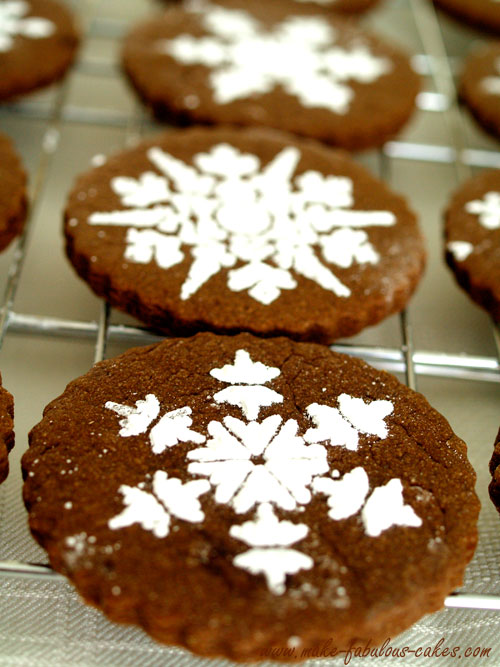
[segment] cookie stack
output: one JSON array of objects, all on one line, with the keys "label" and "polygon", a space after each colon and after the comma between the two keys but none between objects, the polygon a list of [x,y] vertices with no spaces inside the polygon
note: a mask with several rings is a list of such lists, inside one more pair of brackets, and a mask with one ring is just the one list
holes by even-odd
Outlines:
[{"label": "cookie stack", "polygon": [[109,159],[78,178],[66,204],[64,229],[68,259],[96,294],[169,338],[99,363],[47,407],[42,420],[30,433],[30,449],[23,458],[25,500],[33,535],[48,552],[52,566],[69,577],[85,600],[101,609],[114,621],[139,624],[161,642],[185,646],[197,654],[252,661],[271,657],[305,660],[330,641],[341,652],[356,643],[374,646],[442,606],[445,596],[459,584],[476,545],[478,504],[465,445],[425,398],[359,360],[332,352],[327,345],[403,310],[419,282],[426,261],[423,237],[408,204],[341,150],[377,147],[404,125],[412,113],[419,83],[406,55],[329,11],[345,2],[200,0],[168,8],[165,14],[132,30],[123,45],[123,68],[133,87],[157,117],[191,126],[169,131]]}]

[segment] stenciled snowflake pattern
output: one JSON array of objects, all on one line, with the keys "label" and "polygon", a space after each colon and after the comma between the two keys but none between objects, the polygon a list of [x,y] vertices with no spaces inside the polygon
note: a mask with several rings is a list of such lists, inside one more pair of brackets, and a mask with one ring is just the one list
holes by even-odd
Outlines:
[{"label": "stenciled snowflake pattern", "polygon": [[470,242],[462,241],[449,241],[446,246],[448,251],[452,254],[455,260],[459,262],[465,261],[474,250],[474,246]]},{"label": "stenciled snowflake pattern", "polygon": [[349,49],[336,45],[336,32],[331,23],[317,16],[291,16],[270,29],[266,29],[254,16],[243,10],[236,10],[215,6],[203,0],[196,0],[188,4],[186,9],[198,17],[207,35],[200,37],[184,33],[173,39],[158,40],[156,51],[167,54],[185,65],[203,65],[210,68],[209,79],[215,103],[223,104],[272,92],[277,86],[298,99],[303,106],[324,108],[339,115],[347,114],[355,94],[348,81],[371,85],[394,67],[390,59],[374,55],[367,46],[358,39]]},{"label": "stenciled snowflake pattern", "polygon": [[17,35],[33,39],[39,39],[51,36],[55,31],[55,26],[53,22],[45,18],[37,17],[26,17],[30,10],[30,3],[24,0],[4,0],[0,5],[0,53],[10,51],[14,45],[14,40]]},{"label": "stenciled snowflake pattern", "polygon": [[465,209],[467,212],[478,216],[478,221],[485,229],[492,230],[500,228],[500,192],[490,191],[485,194],[481,200],[474,200],[469,202],[465,205]]},{"label": "stenciled snowflake pattern", "polygon": [[[152,452],[159,454],[181,442],[194,444],[186,453],[187,473],[192,479],[184,483],[160,470],[155,472],[148,491],[144,481],[135,487],[123,485],[117,490],[123,495],[124,510],[107,522],[111,529],[120,529],[137,523],[160,539],[168,536],[172,519],[202,523],[204,514],[199,497],[212,491],[215,502],[231,507],[235,514],[235,523],[229,529],[229,534],[250,548],[234,557],[233,564],[252,574],[264,574],[269,590],[279,596],[286,591],[286,577],[314,567],[313,559],[296,546],[309,535],[309,525],[277,518],[275,510],[294,512],[311,502],[313,495],[327,496],[328,518],[338,521],[358,514],[367,536],[376,537],[392,526],[420,526],[422,522],[411,506],[404,504],[402,482],[395,478],[371,491],[367,472],[359,466],[341,476],[336,471],[328,472],[327,447],[340,447],[356,450],[362,434],[378,440],[388,437],[389,429],[385,420],[393,411],[393,403],[385,400],[369,401],[343,394],[338,397],[336,406],[314,403],[305,408],[304,413],[312,425],[301,434],[298,422],[275,413],[259,420],[261,409],[272,409],[283,402],[284,396],[270,386],[281,373],[280,369],[253,360],[245,349],[236,351],[233,363],[210,370],[210,375],[225,386],[213,395],[214,405],[228,404],[241,410],[244,420],[228,415],[208,423],[207,437],[193,429],[192,411],[187,405],[160,416],[160,403],[152,393],[130,406],[109,401],[104,406],[119,415],[120,436],[131,437],[148,432]],[[237,516],[254,511],[254,518],[238,525]]]},{"label": "stenciled snowflake pattern", "polygon": [[250,297],[266,305],[277,299],[283,291],[297,288],[297,276],[303,276],[339,297],[348,298],[352,292],[335,274],[328,265],[346,269],[356,263],[376,265],[381,257],[369,239],[368,230],[372,227],[390,227],[396,225],[396,216],[390,211],[354,210],[353,181],[345,176],[324,176],[316,171],[307,171],[293,178],[301,156],[301,151],[293,147],[284,148],[263,169],[257,156],[241,152],[227,143],[214,145],[208,152],[195,154],[192,167],[155,146],[147,151],[148,160],[160,173],[146,171],[137,178],[119,177],[111,179],[111,187],[121,200],[124,210],[92,213],[87,220],[90,225],[127,227],[124,259],[133,263],[146,264],[153,261],[164,270],[181,264],[189,247],[191,264],[180,290],[180,299],[187,300],[222,269],[227,269],[227,287],[234,292],[246,291]]},{"label": "stenciled snowflake pattern", "polygon": [[152,492],[145,491],[142,487],[131,487],[123,484],[118,490],[122,494],[125,507],[122,513],[110,520],[108,524],[111,529],[117,529],[138,523],[146,530],[150,530],[157,538],[165,538],[169,533],[171,516],[187,521],[194,522],[203,521],[204,517],[198,497],[209,490],[210,486],[205,480],[194,480],[183,484],[179,478],[169,478],[165,471],[156,471],[153,477]]},{"label": "stenciled snowflake pattern", "polygon": [[[482,199],[473,200],[466,203],[464,208],[467,213],[477,216],[478,222],[483,228],[492,231],[500,228],[500,192],[490,191],[483,195]],[[456,261],[461,262],[466,260],[474,251],[474,245],[468,241],[458,240],[454,240],[447,243],[447,249],[453,256]]]},{"label": "stenciled snowflake pattern", "polygon": [[285,585],[286,577],[304,569],[311,569],[314,565],[313,558],[295,549],[289,547],[307,536],[308,528],[306,524],[295,524],[289,521],[277,519],[271,503],[260,503],[257,509],[255,520],[232,526],[230,530],[230,535],[252,547],[234,558],[234,564],[254,574],[262,573],[265,577],[270,591],[279,595],[284,593],[286,589]]}]

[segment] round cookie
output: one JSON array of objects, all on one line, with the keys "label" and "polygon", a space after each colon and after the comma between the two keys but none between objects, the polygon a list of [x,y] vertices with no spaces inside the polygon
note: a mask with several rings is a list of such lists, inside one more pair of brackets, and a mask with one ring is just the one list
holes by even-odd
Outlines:
[{"label": "round cookie", "polygon": [[288,2],[255,0],[248,11],[241,8],[241,0],[224,0],[223,6],[199,0],[186,6],[173,8],[137,27],[126,38],[123,51],[123,66],[134,88],[158,117],[184,123],[199,122],[209,124],[222,123],[252,126],[267,126],[314,138],[349,149],[360,149],[381,145],[404,125],[414,110],[414,101],[419,88],[419,77],[412,69],[406,55],[350,23],[317,13],[317,8],[298,4],[291,15]]},{"label": "round cookie", "polygon": [[500,170],[488,170],[480,173],[461,186],[452,198],[445,214],[446,261],[453,271],[458,282],[468,293],[471,298],[489,312],[496,321],[500,321]]},{"label": "round cookie", "polygon": [[456,18],[464,22],[468,25],[472,25],[493,32],[500,32],[500,4],[499,0],[434,0],[434,4]]},{"label": "round cookie", "polygon": [[[472,52],[466,59],[459,83],[459,90],[460,96],[474,116],[484,129],[500,138],[500,43],[496,42],[481,47]],[[500,14],[500,3],[498,10]]]},{"label": "round cookie", "polygon": [[495,441],[493,454],[489,464],[489,468],[492,478],[489,487],[489,494],[492,502],[500,513],[500,429]]},{"label": "round cookie", "polygon": [[27,208],[26,185],[26,176],[11,141],[7,136],[0,133],[0,251],[7,247],[14,237],[21,233],[25,221]]},{"label": "round cookie", "polygon": [[0,78],[0,101],[7,100],[50,84],[62,77],[74,59],[78,42],[78,34],[72,15],[65,5],[52,0],[1,0],[0,5],[0,70],[2,74]]},{"label": "round cookie", "polygon": [[[263,340],[244,333],[230,338],[205,333],[186,339],[169,339],[97,364],[88,374],[69,384],[62,396],[51,403],[30,435],[30,448],[23,458],[25,502],[33,535],[48,552],[52,566],[72,580],[82,597],[115,621],[139,624],[157,640],[186,647],[198,654],[243,660],[305,658],[328,641],[340,651],[352,643],[376,645],[443,605],[444,597],[462,582],[463,570],[474,552],[479,504],[474,492],[475,475],[467,459],[465,445],[423,397],[405,387],[393,376],[321,346],[282,339]],[[296,649],[290,656],[278,649]]]},{"label": "round cookie", "polygon": [[285,334],[297,339],[328,343],[340,337],[349,336],[404,307],[422,274],[425,258],[422,238],[414,216],[406,203],[344,153],[268,130],[198,128],[165,133],[117,156],[80,177],[70,195],[65,214],[66,253],[78,273],[99,296],[161,331],[189,334],[205,329],[230,334],[243,330],[262,336]]},{"label": "round cookie", "polygon": [[14,446],[14,433],[13,429],[14,407],[13,396],[1,386],[1,375],[0,377],[0,484],[6,479],[9,470],[8,453]]}]

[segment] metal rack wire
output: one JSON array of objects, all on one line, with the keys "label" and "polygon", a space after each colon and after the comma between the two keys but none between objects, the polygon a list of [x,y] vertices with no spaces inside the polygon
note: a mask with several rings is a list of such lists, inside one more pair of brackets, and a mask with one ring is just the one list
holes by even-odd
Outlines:
[{"label": "metal rack wire", "polygon": [[[62,123],[81,123],[92,126],[125,128],[126,142],[139,138],[147,122],[139,105],[133,114],[72,106],[67,103],[69,79],[59,87],[52,103],[15,103],[0,110],[0,116],[12,114],[23,117],[43,120],[46,124],[41,151],[30,194],[31,205],[27,224],[23,236],[19,238],[14,251],[0,311],[0,347],[7,333],[56,338],[94,340],[94,362],[104,359],[108,342],[122,342],[130,344],[145,344],[160,340],[160,336],[142,327],[110,323],[110,308],[103,302],[98,322],[84,321],[20,313],[15,311],[15,300],[25,261],[32,220],[35,219],[51,162],[57,150]],[[381,172],[388,160],[407,160],[454,165],[459,183],[469,177],[472,167],[500,167],[500,152],[469,148],[463,143],[464,131],[461,112],[457,100],[452,71],[436,14],[431,3],[420,0],[407,0],[425,52],[414,57],[415,67],[433,80],[435,92],[426,91],[420,94],[417,104],[421,110],[442,114],[452,140],[446,145],[392,141],[385,145],[380,154]],[[334,344],[333,349],[349,353],[393,371],[403,372],[409,387],[416,388],[418,376],[423,375],[500,383],[500,335],[494,323],[492,329],[498,356],[453,355],[442,351],[423,351],[414,349],[412,329],[408,312],[400,314],[400,346],[394,347],[348,344]],[[86,36],[114,38],[123,34],[124,22],[103,20],[96,17],[97,0],[87,0],[83,8],[83,20]],[[0,577],[14,577],[62,580],[49,566],[22,562],[0,561]],[[460,592],[447,597],[446,606],[450,607],[500,611],[500,596],[478,595],[471,592]],[[117,75],[109,61],[88,57],[77,65],[78,71],[105,78]],[[79,3],[80,15],[84,3]]]}]

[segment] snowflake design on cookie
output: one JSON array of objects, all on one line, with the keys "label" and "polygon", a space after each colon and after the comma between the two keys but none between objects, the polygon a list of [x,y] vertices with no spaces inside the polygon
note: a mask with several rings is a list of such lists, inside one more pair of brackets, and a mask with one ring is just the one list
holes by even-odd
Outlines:
[{"label": "snowflake design on cookie", "polygon": [[[201,443],[205,441],[205,437],[191,430],[192,419],[190,415],[193,411],[188,406],[165,413],[149,434],[152,451],[157,454],[162,453],[165,449],[173,446],[180,442],[190,442]],[[109,401],[104,406],[124,418],[118,422],[122,427],[118,434],[124,436],[130,436],[145,433],[150,424],[155,420],[159,413],[160,407],[158,400],[153,394],[148,394],[145,400],[136,401],[136,406],[132,407]]]},{"label": "snowflake design on cookie", "polygon": [[17,35],[33,39],[39,39],[51,36],[55,31],[55,26],[53,22],[47,19],[39,17],[26,17],[30,10],[30,3],[24,0],[4,0],[0,5],[0,53],[10,51],[14,45],[14,40]]},{"label": "snowflake design on cookie", "polygon": [[298,435],[298,423],[291,419],[284,422],[279,415],[273,415],[260,422],[252,421],[248,423],[232,417],[224,417],[222,422],[210,422],[208,429],[210,437],[205,447],[188,452],[189,465],[188,472],[208,477],[215,490],[215,501],[231,505],[237,513],[245,513],[261,502],[271,502],[285,510],[294,510],[300,504],[307,504],[311,498],[309,487],[314,476],[324,473],[328,470],[325,447],[317,444],[307,445],[302,437]]},{"label": "snowflake design on cookie", "polygon": [[215,103],[222,104],[272,92],[277,86],[298,99],[303,106],[324,108],[339,115],[347,114],[355,93],[348,81],[371,84],[393,68],[389,58],[375,56],[366,45],[358,40],[348,49],[335,45],[336,32],[330,23],[319,17],[291,16],[275,26],[272,30],[266,30],[259,21],[246,11],[225,9],[199,0],[188,5],[188,11],[198,16],[207,35],[202,37],[184,34],[169,40],[158,40],[156,50],[164,53],[187,65],[203,65],[210,68],[209,78]]},{"label": "snowflake design on cookie", "polygon": [[196,522],[203,521],[204,517],[198,497],[209,490],[210,486],[205,480],[195,480],[183,484],[179,478],[169,478],[165,471],[156,471],[153,477],[152,492],[145,491],[141,488],[122,485],[118,490],[122,494],[125,507],[122,513],[112,518],[108,523],[110,529],[118,529],[138,523],[146,530],[151,531],[157,538],[163,538],[169,535],[171,516],[190,522]]},{"label": "snowflake design on cookie", "polygon": [[470,242],[462,241],[451,241],[447,243],[447,249],[453,256],[455,260],[460,262],[465,261],[474,250],[474,246]]},{"label": "snowflake design on cookie", "polygon": [[303,539],[308,534],[308,528],[306,524],[297,524],[284,520],[280,521],[275,515],[272,505],[268,503],[263,503],[258,506],[255,520],[231,527],[230,532],[231,536],[246,543],[251,549],[235,557],[234,564],[254,574],[262,573],[266,578],[269,589],[276,594],[281,594],[285,592],[285,586],[286,576],[297,572],[303,569],[311,569],[314,565],[313,558],[295,549],[290,548],[293,544]]},{"label": "snowflake design on cookie", "polygon": [[[246,369],[252,363],[247,351],[238,350],[234,364],[212,372],[218,378],[232,385],[214,395],[215,402],[226,402],[239,407],[250,422],[227,416],[220,422],[212,421],[208,426],[209,439],[204,447],[188,452],[187,459],[194,462],[187,467],[190,473],[207,476],[216,490],[215,497],[217,502],[230,503],[237,513],[245,513],[260,502],[273,502],[282,509],[293,510],[300,504],[307,504],[311,499],[310,485],[314,477],[328,471],[326,446],[318,443],[323,441],[331,446],[341,446],[356,450],[360,431],[384,438],[388,434],[383,420],[394,408],[388,401],[377,401],[367,405],[360,399],[354,399],[344,394],[339,397],[339,408],[313,403],[305,409],[316,428],[309,428],[303,436],[299,435],[299,425],[295,419],[283,420],[279,414],[271,415],[260,422],[256,422],[260,409],[282,401],[283,397],[269,387],[244,381],[246,373],[237,373],[240,368]],[[348,401],[358,401],[359,418],[352,415],[349,421]],[[378,409],[379,413],[371,424],[367,413]],[[359,428],[353,425],[353,421],[358,423]]]},{"label": "snowflake design on cookie", "polygon": [[486,229],[492,230],[500,228],[500,193],[492,191],[486,193],[481,200],[474,200],[469,202],[465,205],[465,209],[467,212],[478,216],[479,223]]},{"label": "snowflake design on cookie", "polygon": [[[477,216],[479,224],[484,228],[488,230],[495,230],[500,228],[500,192],[491,191],[484,194],[482,199],[473,200],[466,203],[464,208],[467,213]],[[464,261],[474,252],[474,245],[468,241],[458,240],[454,240],[447,243],[447,249],[458,263]]]},{"label": "snowflake design on cookie", "polygon": [[[393,403],[385,400],[366,401],[343,393],[336,400],[337,405],[314,403],[305,408],[304,415],[312,425],[302,433],[296,419],[285,419],[277,412],[261,417],[261,411],[275,411],[284,400],[283,395],[270,385],[281,375],[280,369],[252,359],[247,350],[239,349],[233,362],[211,370],[210,375],[225,386],[213,395],[214,404],[220,406],[222,418],[208,423],[206,436],[193,429],[192,412],[188,405],[160,415],[160,403],[152,393],[130,406],[108,401],[104,407],[119,416],[120,436],[128,438],[148,432],[152,453],[159,454],[181,442],[195,445],[185,453],[186,472],[192,479],[184,483],[160,470],[155,472],[150,491],[145,490],[145,482],[133,487],[123,485],[119,488],[125,507],[121,513],[109,520],[108,525],[115,530],[136,524],[160,538],[168,537],[172,518],[199,524],[205,518],[199,497],[212,491],[215,502],[233,509],[236,521],[229,529],[230,536],[250,547],[233,558],[233,565],[255,575],[263,574],[271,593],[278,595],[285,593],[287,577],[314,567],[314,560],[297,545],[308,537],[310,529],[307,524],[278,518],[276,510],[293,514],[312,501],[313,495],[325,496],[329,520],[341,521],[357,515],[368,537],[376,537],[392,526],[419,527],[422,522],[411,506],[404,503],[402,482],[393,478],[385,485],[372,489],[365,470],[359,466],[341,476],[336,472],[329,474],[328,447],[343,447],[348,450],[357,450],[361,435],[379,440],[387,437],[389,428],[385,420],[393,411]],[[243,419],[223,414],[225,403],[241,411]],[[254,519],[238,523],[238,515],[254,512]]]},{"label": "snowflake design on cookie", "polygon": [[124,210],[92,213],[87,220],[90,225],[122,226],[127,228],[124,257],[127,261],[143,264],[153,261],[161,268],[167,270],[183,262],[188,251],[192,261],[180,290],[180,299],[187,300],[222,269],[227,269],[227,287],[234,292],[246,291],[250,297],[266,305],[276,300],[282,291],[296,289],[298,275],[311,280],[338,297],[347,298],[352,292],[329,267],[349,268],[355,264],[378,264],[380,257],[367,232],[372,227],[389,227],[396,224],[396,216],[390,211],[354,210],[353,181],[347,177],[327,176],[315,171],[307,171],[293,178],[302,153],[295,147],[286,147],[263,168],[257,156],[241,152],[229,144],[214,145],[208,152],[195,154],[192,167],[155,146],[147,151],[148,160],[159,173],[147,170],[137,178],[117,177],[111,180],[111,187],[121,200]]}]

